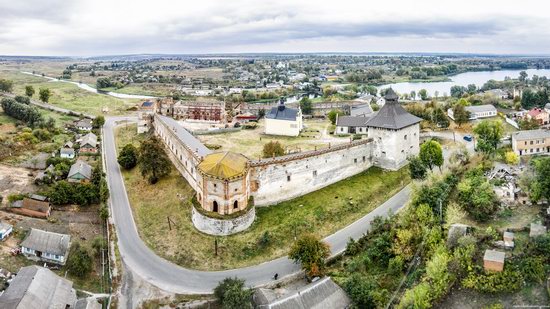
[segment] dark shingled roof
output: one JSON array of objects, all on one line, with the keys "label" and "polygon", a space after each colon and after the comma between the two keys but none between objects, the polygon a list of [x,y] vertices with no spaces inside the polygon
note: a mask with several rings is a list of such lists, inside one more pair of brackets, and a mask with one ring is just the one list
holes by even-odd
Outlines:
[{"label": "dark shingled roof", "polygon": [[366,125],[367,121],[374,115],[369,115],[365,116],[338,116],[336,126],[351,127],[366,127]]},{"label": "dark shingled roof", "polygon": [[298,113],[298,109],[288,108],[282,104],[281,104],[277,107],[273,107],[271,110],[265,117],[269,119],[288,120],[290,120],[295,121]]},{"label": "dark shingled roof", "polygon": [[397,101],[398,100],[398,96],[392,88],[389,88],[386,93],[384,97],[387,100],[393,101]]},{"label": "dark shingled roof", "polygon": [[[378,113],[367,122],[367,127],[374,127],[390,129],[400,129],[419,123],[422,119],[411,114],[406,111],[397,101],[390,100],[386,97],[387,102],[378,112]],[[395,96],[395,94],[391,88],[388,92],[392,91]]]}]

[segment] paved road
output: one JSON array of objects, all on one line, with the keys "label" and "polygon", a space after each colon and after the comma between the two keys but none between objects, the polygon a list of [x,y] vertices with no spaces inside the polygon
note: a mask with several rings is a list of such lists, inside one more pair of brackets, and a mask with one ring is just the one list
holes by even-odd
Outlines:
[{"label": "paved road", "polygon": [[[246,280],[248,286],[258,286],[270,282],[273,275],[277,273],[282,277],[298,272],[300,267],[285,257],[249,267],[224,271],[199,271],[180,267],[158,256],[150,249],[144,243],[139,237],[132,213],[119,166],[116,160],[116,150],[114,138],[114,132],[115,122],[126,119],[135,120],[135,119],[117,117],[119,118],[108,118],[104,127],[104,134],[103,143],[108,180],[110,188],[110,196],[112,215],[117,231],[119,250],[122,258],[129,268],[147,281],[163,290],[174,293],[210,293],[217,283],[227,277],[238,277]],[[357,238],[370,229],[370,223],[375,216],[385,216],[389,211],[396,212],[407,202],[411,191],[410,187],[406,187],[372,212],[350,225],[325,239],[330,244],[332,253],[336,254],[344,250],[349,237]]]}]

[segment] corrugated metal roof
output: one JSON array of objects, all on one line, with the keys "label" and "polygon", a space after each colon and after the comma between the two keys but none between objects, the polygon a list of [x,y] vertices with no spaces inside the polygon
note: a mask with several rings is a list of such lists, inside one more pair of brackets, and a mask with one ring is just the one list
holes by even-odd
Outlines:
[{"label": "corrugated metal roof", "polygon": [[205,156],[213,152],[205,146],[195,137],[184,128],[175,120],[169,117],[164,116],[160,115],[157,115],[161,121],[165,123],[175,133],[178,138],[192,150],[197,152],[199,156]]},{"label": "corrugated metal roof", "polygon": [[465,110],[469,111],[470,113],[489,112],[495,112],[497,111],[495,107],[493,105],[487,104],[485,105],[477,105],[465,106]]},{"label": "corrugated metal roof", "polygon": [[368,126],[366,125],[367,121],[372,117],[359,116],[338,116],[336,126],[353,127],[364,127]]},{"label": "corrugated metal roof", "polygon": [[76,293],[72,288],[72,282],[58,276],[50,270],[42,267],[34,266],[28,266],[20,269],[16,277],[11,281],[10,285],[0,297],[0,308],[7,309],[49,308],[63,308],[74,307],[76,300]]},{"label": "corrugated metal roof", "polygon": [[21,244],[21,247],[31,248],[37,251],[45,252],[57,255],[65,256],[69,249],[70,239],[70,235],[62,234],[35,229],[31,229],[29,234]]}]

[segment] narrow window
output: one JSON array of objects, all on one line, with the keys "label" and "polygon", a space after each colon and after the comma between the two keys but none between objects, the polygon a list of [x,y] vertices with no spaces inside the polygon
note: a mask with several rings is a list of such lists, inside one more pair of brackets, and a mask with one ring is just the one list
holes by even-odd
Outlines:
[{"label": "narrow window", "polygon": [[289,175],[287,175],[287,181],[290,181],[291,180],[291,176]]},{"label": "narrow window", "polygon": [[235,200],[233,206],[234,209],[237,209],[238,207],[238,202],[239,201]]},{"label": "narrow window", "polygon": [[357,163],[357,158],[354,158],[354,163]]},{"label": "narrow window", "polygon": [[317,171],[315,171],[317,170],[313,171],[313,176],[316,177],[317,175]]},{"label": "narrow window", "polygon": [[363,163],[364,162],[366,162],[366,158],[364,155],[362,158]]},{"label": "narrow window", "polygon": [[404,135],[404,140],[407,140],[407,135]]},{"label": "narrow window", "polygon": [[218,212],[218,205],[217,201],[214,201],[213,204],[213,212]]}]

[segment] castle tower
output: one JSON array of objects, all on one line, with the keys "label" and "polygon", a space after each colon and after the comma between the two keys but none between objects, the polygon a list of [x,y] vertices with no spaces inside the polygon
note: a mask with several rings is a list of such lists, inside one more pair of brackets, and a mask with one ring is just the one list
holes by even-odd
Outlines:
[{"label": "castle tower", "polygon": [[419,124],[422,119],[407,112],[398,102],[398,95],[390,88],[384,96],[386,103],[378,112],[375,116],[370,119],[366,124],[368,128],[368,136],[374,140],[375,146],[373,153],[375,164],[383,168],[392,170],[396,170],[406,165],[408,156],[418,155],[419,149],[420,128]]}]

